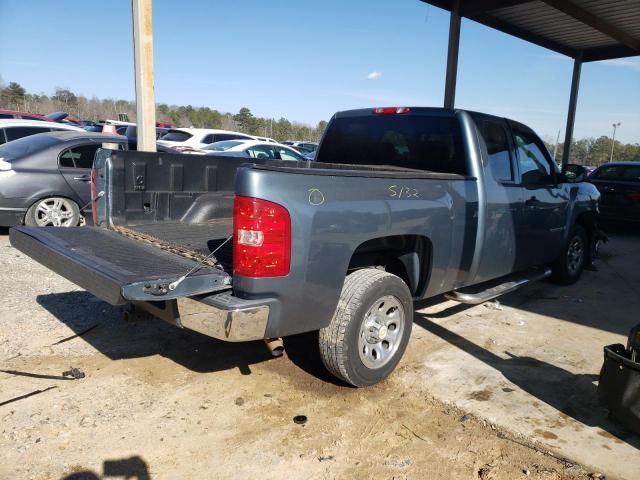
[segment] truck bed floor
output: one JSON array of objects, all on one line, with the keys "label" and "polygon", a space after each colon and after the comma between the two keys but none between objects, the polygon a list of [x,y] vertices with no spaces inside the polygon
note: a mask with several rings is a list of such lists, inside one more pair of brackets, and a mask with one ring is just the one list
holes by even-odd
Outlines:
[{"label": "truck bed floor", "polygon": [[[196,223],[166,222],[132,225],[127,225],[126,228],[155,238],[164,242],[180,246],[207,256],[232,234],[232,218],[227,219],[221,219],[208,223]],[[214,255],[227,270],[231,265],[232,243],[228,242]]]}]

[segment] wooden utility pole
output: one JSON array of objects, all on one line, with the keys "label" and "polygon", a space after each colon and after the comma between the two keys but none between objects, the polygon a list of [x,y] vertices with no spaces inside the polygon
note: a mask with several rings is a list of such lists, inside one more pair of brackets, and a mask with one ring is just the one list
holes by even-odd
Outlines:
[{"label": "wooden utility pole", "polygon": [[154,74],[152,0],[132,0],[133,37],[134,47],[135,83],[137,118],[137,149],[141,151],[156,152],[156,146],[155,93]]}]

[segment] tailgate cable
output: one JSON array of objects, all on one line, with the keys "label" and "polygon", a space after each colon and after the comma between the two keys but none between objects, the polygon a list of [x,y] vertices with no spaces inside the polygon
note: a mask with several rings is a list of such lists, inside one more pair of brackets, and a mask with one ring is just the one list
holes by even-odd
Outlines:
[{"label": "tailgate cable", "polygon": [[194,267],[190,269],[187,273],[170,284],[169,285],[169,290],[173,291],[190,275],[196,271],[203,266],[205,262],[217,252],[223,246],[233,238],[233,235],[230,235],[217,247],[208,255],[203,259],[198,262]]}]

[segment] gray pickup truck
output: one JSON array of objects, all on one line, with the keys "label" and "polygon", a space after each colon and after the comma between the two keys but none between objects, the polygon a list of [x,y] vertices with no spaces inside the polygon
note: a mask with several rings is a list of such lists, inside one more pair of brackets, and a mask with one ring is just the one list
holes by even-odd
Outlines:
[{"label": "gray pickup truck", "polygon": [[441,295],[465,303],[480,303],[547,275],[563,285],[575,282],[592,259],[597,237],[598,192],[593,185],[581,182],[582,172],[576,165],[560,173],[541,140],[526,126],[510,120],[462,110],[393,107],[339,112],[332,118],[321,142],[316,162],[253,161],[224,157],[100,150],[96,156],[93,174],[93,227],[63,228],[18,227],[11,230],[11,243],[27,255],[111,304],[128,304],[181,327],[231,342],[270,339],[319,330],[319,350],[325,367],[337,377],[355,386],[372,385],[391,374],[407,346],[412,327],[413,301]]}]

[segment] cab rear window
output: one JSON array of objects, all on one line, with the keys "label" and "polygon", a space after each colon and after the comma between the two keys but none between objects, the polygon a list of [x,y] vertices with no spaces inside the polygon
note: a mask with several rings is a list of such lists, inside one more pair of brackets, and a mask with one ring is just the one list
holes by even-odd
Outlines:
[{"label": "cab rear window", "polygon": [[454,117],[406,115],[374,115],[337,118],[331,122],[323,139],[316,161],[323,163],[338,163],[358,165],[383,165],[444,173],[467,174],[460,125]]}]

